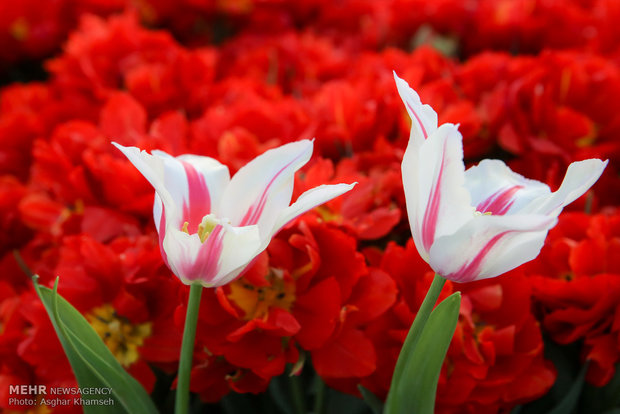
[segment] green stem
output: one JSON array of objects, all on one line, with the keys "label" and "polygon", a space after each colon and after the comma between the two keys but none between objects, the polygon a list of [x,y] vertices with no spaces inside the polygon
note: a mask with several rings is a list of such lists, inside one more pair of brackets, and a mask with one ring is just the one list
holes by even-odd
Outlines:
[{"label": "green stem", "polygon": [[[390,391],[396,389],[396,385],[399,381],[410,357],[413,352],[418,341],[445,283],[446,279],[438,274],[435,274],[433,281],[418,311],[405,340],[397,361],[391,382]],[[389,391],[385,406],[389,407],[391,398],[393,393]]]},{"label": "green stem", "polygon": [[291,390],[291,394],[294,408],[294,412],[298,414],[306,414],[306,410],[305,403],[304,393],[300,377],[297,375],[293,375],[289,377],[289,381]]},{"label": "green stem", "polygon": [[189,391],[190,377],[195,339],[196,329],[201,297],[203,287],[199,284],[191,284],[188,303],[180,356],[176,394],[175,407],[175,414],[187,414],[189,405]]}]

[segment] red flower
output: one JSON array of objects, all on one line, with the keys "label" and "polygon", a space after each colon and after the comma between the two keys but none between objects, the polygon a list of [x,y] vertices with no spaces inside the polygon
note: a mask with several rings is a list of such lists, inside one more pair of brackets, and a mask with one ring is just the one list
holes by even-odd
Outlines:
[{"label": "red flower", "polygon": [[539,259],[526,267],[526,272],[532,276],[534,297],[541,310],[543,326],[555,341],[565,344],[584,339],[583,358],[592,362],[587,375],[587,381],[599,386],[606,384],[613,376],[616,364],[620,359],[620,327],[615,319],[620,309],[620,268],[616,259],[620,253],[620,218],[618,214],[588,216],[581,213],[562,214],[558,227],[551,231]]},{"label": "red flower", "polygon": [[233,172],[267,149],[302,138],[312,138],[307,130],[308,118],[297,100],[282,96],[278,89],[247,79],[231,79],[222,80],[213,90],[214,100],[201,117],[195,120],[190,126],[191,141],[190,152],[213,157],[230,166]]},{"label": "red flower", "polygon": [[344,226],[360,240],[375,240],[395,233],[400,230],[399,225],[406,226],[402,222],[404,203],[404,196],[399,163],[402,151],[383,141],[377,141],[373,153],[361,152],[350,158],[341,160],[335,167],[331,161],[322,159],[314,163],[296,184],[295,193],[299,194],[319,183],[349,181],[354,181],[358,183],[354,189],[316,209],[316,213],[324,220]]},{"label": "red flower", "polygon": [[[10,391],[10,386],[21,385],[42,385],[48,387],[73,387],[77,386],[70,367],[45,310],[37,296],[32,291],[16,292],[7,281],[3,280],[0,283],[0,358],[0,407],[4,409],[24,410],[25,404],[16,404],[9,400],[17,396]],[[72,405],[73,398],[68,398],[67,406],[63,406],[59,413],[76,413],[82,410]],[[46,395],[31,395],[18,397],[22,398],[40,399]],[[20,269],[15,270],[21,274]]]},{"label": "red flower", "polygon": [[517,405],[539,398],[549,390],[556,378],[555,370],[550,362],[544,360],[542,336],[537,322],[530,310],[531,288],[527,280],[519,271],[515,270],[496,279],[463,285],[463,301],[460,320],[443,368],[438,391],[438,412],[469,412],[473,413],[486,412],[493,413],[508,410]]},{"label": "red flower", "polygon": [[[258,392],[264,390],[271,378],[282,373],[286,363],[298,362],[300,350],[310,352],[315,370],[327,380],[356,375],[368,375],[375,370],[375,348],[362,331],[362,327],[388,309],[396,295],[394,283],[383,271],[367,269],[362,257],[356,250],[356,240],[337,229],[311,219],[299,221],[297,225],[282,231],[272,241],[266,252],[262,254],[240,279],[213,292],[206,290],[202,300],[197,337],[198,349],[204,349],[207,354],[197,353],[198,362],[193,370],[193,375],[205,382],[192,382],[192,389],[210,400],[222,394],[225,381],[234,390],[246,392]],[[184,312],[180,307],[177,311],[179,318]]]},{"label": "red flower", "polygon": [[[536,399],[545,394],[555,381],[555,370],[542,356],[543,345],[541,333],[536,320],[530,310],[530,284],[517,270],[510,275],[459,286],[463,296],[460,318],[441,373],[437,397],[437,411],[442,413],[461,412],[501,412],[522,403]],[[390,243],[382,255],[377,256],[375,251],[367,250],[367,256],[371,262],[376,263],[395,280],[400,289],[399,299],[389,311],[373,321],[363,331],[377,350],[377,370],[370,375],[366,374],[330,385],[355,393],[355,384],[359,383],[382,397],[386,395],[391,381],[392,371],[408,330],[434,275],[418,254],[413,243],[409,242],[405,248]],[[451,293],[453,286],[449,281],[445,287],[440,300]]]},{"label": "red flower", "polygon": [[[173,315],[177,300],[177,292],[180,286],[166,269],[161,260],[156,239],[151,237],[125,238],[116,238],[106,246],[85,235],[64,237],[60,247],[45,254],[53,253],[56,259],[47,263],[35,263],[34,270],[40,274],[42,284],[51,284],[56,275],[60,276],[59,293],[85,316],[120,363],[150,391],[154,384],[155,378],[147,362],[169,369],[178,359],[181,335],[180,328],[174,324]],[[27,336],[20,346],[21,355],[39,372],[50,372],[50,379],[60,371],[47,366],[56,362],[63,354],[50,322],[39,301],[32,302],[40,307],[40,312],[29,311],[25,313],[40,334]],[[45,344],[57,344],[56,348],[42,353],[39,347]],[[57,354],[59,358],[51,358]]]}]

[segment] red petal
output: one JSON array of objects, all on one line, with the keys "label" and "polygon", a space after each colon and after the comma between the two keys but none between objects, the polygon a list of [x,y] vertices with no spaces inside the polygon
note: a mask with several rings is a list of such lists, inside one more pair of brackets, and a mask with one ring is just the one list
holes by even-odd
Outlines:
[{"label": "red petal", "polygon": [[363,377],[372,374],[376,367],[376,356],[374,347],[371,341],[358,329],[344,327],[335,339],[329,342],[326,346],[312,352],[312,358],[315,369],[320,376],[341,378],[352,377]]}]

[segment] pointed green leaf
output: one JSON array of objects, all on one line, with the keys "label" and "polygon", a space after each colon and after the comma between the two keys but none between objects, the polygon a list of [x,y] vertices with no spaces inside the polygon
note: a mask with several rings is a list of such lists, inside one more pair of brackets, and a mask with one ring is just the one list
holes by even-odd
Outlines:
[{"label": "pointed green leaf", "polygon": [[[87,388],[110,389],[111,395],[89,395],[82,392],[82,398],[84,402],[83,409],[86,414],[97,413],[125,413],[129,414],[138,413],[157,413],[157,410],[144,389],[134,378],[127,373],[105,345],[99,336],[84,317],[67,301],[57,294],[58,278],[53,290],[38,284],[36,275],[33,279],[35,289],[46,309],[60,341],[72,367],[80,388]],[[109,398],[113,399],[109,405],[95,405]]]},{"label": "pointed green leaf", "polygon": [[460,292],[456,292],[440,303],[432,312],[413,350],[406,350],[409,354],[401,376],[391,387],[395,388],[390,390],[391,397],[386,403],[385,414],[432,414],[434,409],[437,385],[441,368],[455,329],[459,313],[461,296]]}]

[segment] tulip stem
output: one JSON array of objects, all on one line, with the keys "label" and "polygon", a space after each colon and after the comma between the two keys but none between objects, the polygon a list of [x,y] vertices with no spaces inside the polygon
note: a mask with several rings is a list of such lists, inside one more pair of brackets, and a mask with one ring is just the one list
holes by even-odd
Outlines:
[{"label": "tulip stem", "polygon": [[[446,279],[436,273],[428,291],[417,313],[408,333],[398,358],[392,378],[390,391],[395,390],[409,359],[413,353],[414,350],[423,330],[444,286]],[[390,406],[391,396],[395,393],[389,392],[386,402],[386,406]]]},{"label": "tulip stem", "polygon": [[183,336],[180,356],[176,394],[175,407],[175,414],[188,414],[190,376],[193,357],[196,329],[201,297],[203,287],[199,284],[191,284],[190,289],[186,317]]}]

